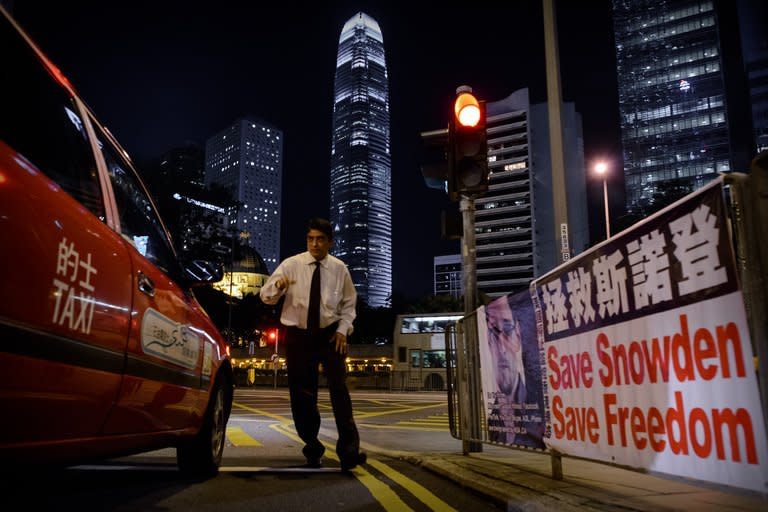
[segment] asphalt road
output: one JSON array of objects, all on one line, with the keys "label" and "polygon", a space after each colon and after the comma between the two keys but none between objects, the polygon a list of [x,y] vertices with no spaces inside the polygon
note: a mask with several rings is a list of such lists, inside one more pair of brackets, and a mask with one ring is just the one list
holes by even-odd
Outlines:
[{"label": "asphalt road", "polygon": [[380,393],[352,392],[353,404],[364,450],[368,452],[368,464],[342,474],[335,453],[335,427],[327,393],[321,391],[320,408],[322,418],[321,437],[327,448],[322,469],[303,468],[302,444],[293,428],[287,391],[283,389],[248,388],[236,390],[233,413],[229,423],[223,463],[218,477],[202,481],[184,479],[175,469],[175,450],[164,450],[51,472],[29,472],[5,477],[0,508],[8,511],[13,502],[24,504],[24,508],[52,507],[76,510],[139,510],[188,511],[192,510],[263,511],[389,511],[462,510],[483,511],[498,510],[493,503],[398,457],[399,453],[440,452],[458,452],[462,443],[449,435],[445,393]]}]

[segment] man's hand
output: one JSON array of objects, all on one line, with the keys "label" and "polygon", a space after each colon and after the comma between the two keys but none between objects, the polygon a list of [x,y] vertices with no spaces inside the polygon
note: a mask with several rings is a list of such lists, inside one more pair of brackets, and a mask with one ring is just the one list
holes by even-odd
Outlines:
[{"label": "man's hand", "polygon": [[285,290],[290,286],[288,285],[293,284],[296,282],[292,280],[289,280],[286,276],[285,278],[284,276],[279,278],[275,281],[275,285],[277,289],[281,291]]},{"label": "man's hand", "polygon": [[347,337],[343,334],[337,331],[335,334],[335,348],[337,353],[342,354],[346,354],[348,346],[347,341]]}]

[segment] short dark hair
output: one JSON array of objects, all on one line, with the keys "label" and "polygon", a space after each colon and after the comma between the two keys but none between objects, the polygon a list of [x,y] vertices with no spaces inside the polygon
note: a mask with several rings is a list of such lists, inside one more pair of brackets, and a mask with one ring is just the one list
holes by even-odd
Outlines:
[{"label": "short dark hair", "polygon": [[331,222],[326,219],[322,218],[313,218],[308,221],[307,226],[307,234],[311,230],[317,230],[323,232],[327,236],[329,240],[333,240],[333,228]]}]

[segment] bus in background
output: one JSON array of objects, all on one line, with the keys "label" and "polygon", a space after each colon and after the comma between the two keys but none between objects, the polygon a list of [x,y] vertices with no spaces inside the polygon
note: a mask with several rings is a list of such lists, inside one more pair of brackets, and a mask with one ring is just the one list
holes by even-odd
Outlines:
[{"label": "bus in background", "polygon": [[414,314],[398,315],[395,324],[393,336],[394,360],[391,384],[392,390],[403,391],[446,391],[446,371],[447,365],[446,356],[445,333],[446,327],[464,317],[464,313],[450,313]]}]

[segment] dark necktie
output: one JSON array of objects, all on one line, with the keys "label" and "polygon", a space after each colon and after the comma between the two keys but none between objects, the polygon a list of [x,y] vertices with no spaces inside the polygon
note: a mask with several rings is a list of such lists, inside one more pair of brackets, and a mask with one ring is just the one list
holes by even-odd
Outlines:
[{"label": "dark necktie", "polygon": [[320,303],[320,264],[319,260],[314,262],[315,267],[311,282],[308,311],[307,324],[307,328],[312,334],[316,334],[319,329]]}]

